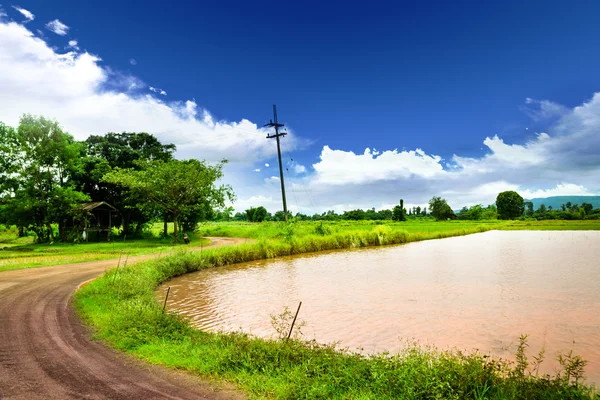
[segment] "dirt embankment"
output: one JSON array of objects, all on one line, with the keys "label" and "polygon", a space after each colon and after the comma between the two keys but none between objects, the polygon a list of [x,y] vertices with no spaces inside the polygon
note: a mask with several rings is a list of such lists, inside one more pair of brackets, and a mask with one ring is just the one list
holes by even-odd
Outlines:
[{"label": "dirt embankment", "polygon": [[[228,389],[217,389],[195,377],[142,363],[130,357],[118,353],[89,339],[89,332],[75,315],[70,304],[72,294],[80,284],[102,274],[105,270],[117,266],[114,259],[50,267],[0,272],[0,399],[208,399],[243,398],[240,394]],[[243,243],[246,239],[222,238],[211,238],[213,243],[203,248]],[[128,263],[136,262],[154,257],[150,256],[129,257]]]}]

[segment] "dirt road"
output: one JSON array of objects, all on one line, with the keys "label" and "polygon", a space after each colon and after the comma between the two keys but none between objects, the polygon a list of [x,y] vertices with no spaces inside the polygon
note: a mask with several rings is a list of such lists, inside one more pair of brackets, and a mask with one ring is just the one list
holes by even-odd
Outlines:
[{"label": "dirt road", "polygon": [[[219,399],[242,398],[232,390],[213,388],[208,384],[188,375],[144,364],[132,358],[118,353],[100,344],[89,340],[89,332],[74,314],[70,303],[72,294],[80,284],[101,274],[107,269],[116,267],[116,260],[105,260],[51,267],[0,272],[0,399],[196,399]],[[236,244],[245,240],[226,238],[209,238],[214,241],[207,247]],[[155,256],[139,256],[130,258],[128,263],[144,260]]]}]

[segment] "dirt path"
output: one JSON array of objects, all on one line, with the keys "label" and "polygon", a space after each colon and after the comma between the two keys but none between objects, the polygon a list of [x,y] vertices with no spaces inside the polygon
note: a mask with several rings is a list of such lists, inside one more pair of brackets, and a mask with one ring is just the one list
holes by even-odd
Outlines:
[{"label": "dirt path", "polygon": [[[101,274],[107,269],[115,267],[117,262],[113,259],[50,267],[0,272],[0,399],[218,399],[241,398],[241,395],[231,390],[214,388],[205,382],[185,374],[147,365],[90,340],[88,331],[74,314],[70,303],[72,294],[80,284]],[[203,248],[243,243],[246,239],[222,238],[208,238],[214,241]],[[157,255],[130,257],[128,263],[149,259]]]}]

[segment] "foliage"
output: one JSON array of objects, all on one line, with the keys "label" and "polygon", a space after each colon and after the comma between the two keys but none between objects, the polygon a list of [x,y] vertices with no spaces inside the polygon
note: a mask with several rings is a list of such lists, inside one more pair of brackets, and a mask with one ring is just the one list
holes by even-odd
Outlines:
[{"label": "foliage", "polygon": [[[110,133],[100,136],[93,135],[87,138],[84,143],[86,155],[83,161],[83,171],[75,178],[80,189],[91,196],[92,201],[105,201],[117,208],[118,212],[115,216],[114,223],[122,226],[122,232],[125,237],[134,235],[140,237],[142,227],[152,219],[156,217],[157,211],[155,207],[150,207],[138,196],[122,186],[102,180],[103,176],[116,168],[139,170],[139,162],[157,160],[166,162],[172,160],[176,145],[170,144],[163,145],[152,135],[144,132],[138,133],[125,132],[121,133]],[[131,225],[135,225],[135,231],[130,230]],[[169,216],[163,215],[164,220]]]},{"label": "foliage", "polygon": [[438,221],[450,219],[455,219],[457,218],[455,214],[451,208],[448,204],[446,200],[440,197],[434,196],[429,202],[429,208],[432,216],[434,216]]},{"label": "foliage", "polygon": [[0,130],[4,143],[0,150],[4,159],[1,173],[3,186],[1,190],[4,197],[1,215],[4,223],[12,224],[29,229],[35,233],[38,242],[46,242],[55,239],[54,231],[51,227],[51,223],[57,223],[59,227],[60,239],[66,239],[64,226],[68,219],[73,217],[73,209],[79,203],[90,198],[75,189],[73,178],[81,166],[82,146],[70,135],[64,132],[56,121],[25,114],[21,117],[18,129],[14,131],[3,126]]},{"label": "foliage", "polygon": [[245,211],[247,219],[250,222],[262,222],[266,220],[271,216],[263,206],[258,206],[260,207],[252,207],[248,209]]},{"label": "foliage", "polygon": [[519,217],[523,215],[524,209],[524,200],[517,192],[513,191],[505,191],[498,194],[496,201],[496,205],[498,209],[498,215],[500,219],[514,219]]},{"label": "foliage", "polygon": [[233,190],[227,185],[215,186],[215,182],[221,178],[224,161],[215,166],[211,166],[201,161],[191,159],[182,161],[178,160],[163,161],[158,160],[138,162],[139,170],[129,169],[116,169],[104,176],[103,180],[126,187],[149,205],[157,206],[163,213],[167,213],[173,216],[175,241],[177,241],[179,232],[178,225],[181,218],[186,215],[197,213],[199,204],[208,207],[223,207],[226,199],[233,200]]}]

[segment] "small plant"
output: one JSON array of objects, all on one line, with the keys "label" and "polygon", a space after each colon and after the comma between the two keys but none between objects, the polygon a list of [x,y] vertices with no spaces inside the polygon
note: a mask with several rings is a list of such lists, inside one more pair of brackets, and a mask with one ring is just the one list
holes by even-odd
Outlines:
[{"label": "small plant", "polygon": [[330,235],[331,233],[331,229],[327,226],[322,223],[324,222],[321,222],[315,227],[314,232],[316,234],[322,236]]},{"label": "small plant", "polygon": [[519,338],[519,343],[517,347],[516,354],[516,365],[512,375],[522,380],[525,378],[525,373],[528,366],[528,360],[525,351],[528,346],[527,339],[529,335],[522,334]]},{"label": "small plant", "polygon": [[[287,338],[294,319],[294,314],[288,309],[290,308],[286,306],[284,310],[281,314],[276,315],[270,314],[271,321],[271,325],[277,333],[279,339],[283,340]],[[306,326],[306,321],[302,320],[303,321],[296,320],[292,337],[294,339],[300,339],[303,335],[302,328]]]},{"label": "small plant", "polygon": [[[558,353],[557,360],[561,366],[564,374],[562,378],[566,384],[569,384],[573,378],[575,387],[577,387],[580,380],[584,378],[584,369],[588,362],[587,360],[583,360],[579,355],[573,355],[573,350],[571,350],[566,354]],[[558,374],[557,379],[561,379],[560,373]]]},{"label": "small plant", "polygon": [[296,225],[294,222],[283,223],[282,234],[282,235],[285,241],[289,241],[293,238],[295,233]]}]

